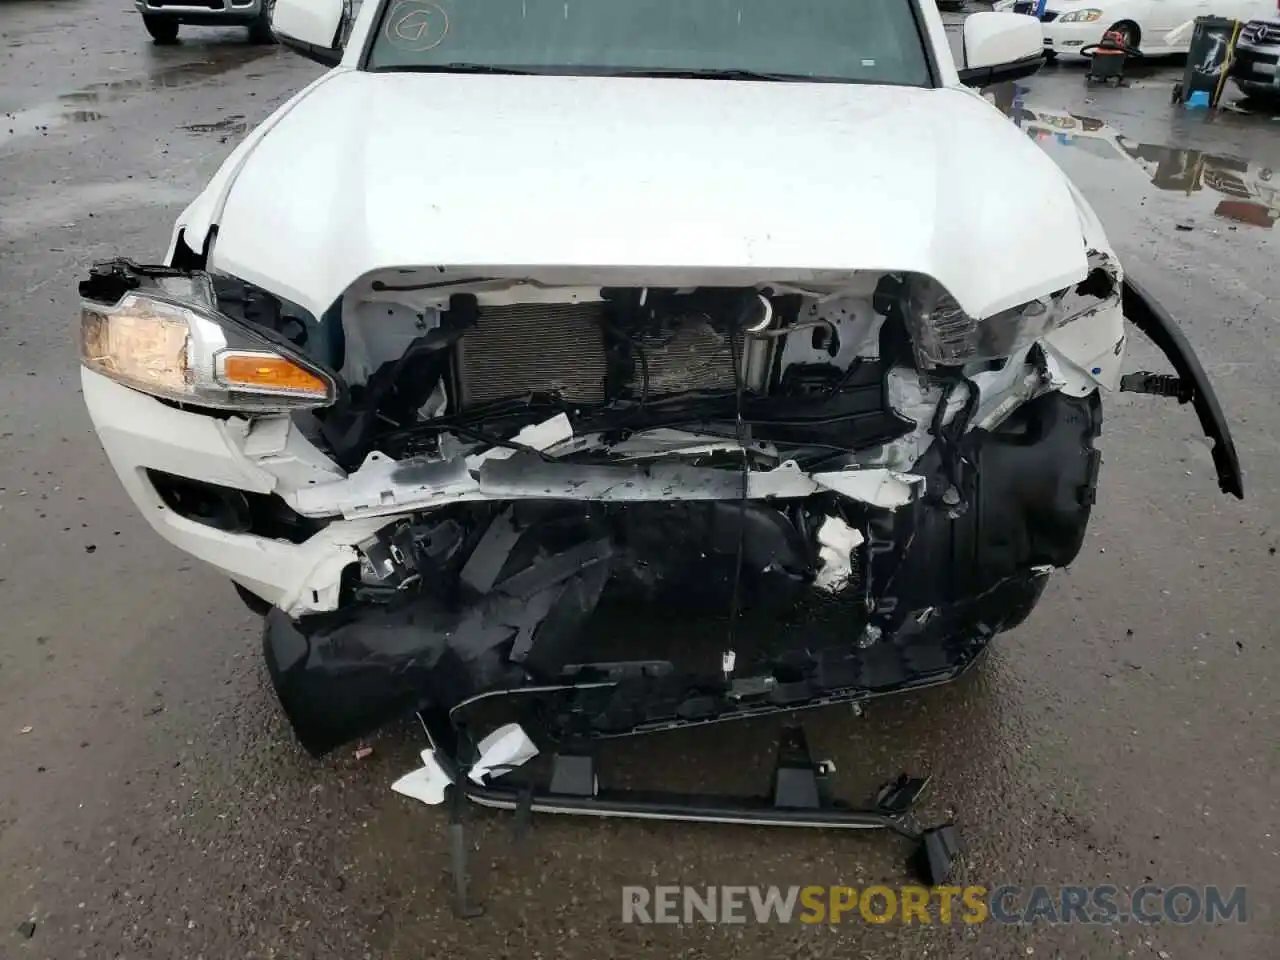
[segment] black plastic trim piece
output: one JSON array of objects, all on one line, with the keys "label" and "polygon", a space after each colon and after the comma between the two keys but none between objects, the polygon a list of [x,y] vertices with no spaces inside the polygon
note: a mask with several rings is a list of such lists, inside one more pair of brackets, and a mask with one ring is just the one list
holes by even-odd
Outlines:
[{"label": "black plastic trim piece", "polygon": [[962,84],[972,87],[984,87],[999,83],[1022,79],[1032,75],[1039,71],[1047,60],[1042,52],[1027,58],[989,67],[960,69],[958,73]]},{"label": "black plastic trim piece", "polygon": [[1212,442],[1212,454],[1221,491],[1240,499],[1244,499],[1242,470],[1226,418],[1210,381],[1187,339],[1170,313],[1155,300],[1142,284],[1126,274],[1123,285],[1122,306],[1124,316],[1166,356],[1182,381],[1191,387],[1191,402],[1207,438]]}]

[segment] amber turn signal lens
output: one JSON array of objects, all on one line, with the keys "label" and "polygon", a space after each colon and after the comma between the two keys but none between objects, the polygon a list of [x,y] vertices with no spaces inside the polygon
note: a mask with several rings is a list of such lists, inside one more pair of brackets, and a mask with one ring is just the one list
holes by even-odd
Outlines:
[{"label": "amber turn signal lens", "polygon": [[220,379],[229,387],[241,387],[272,390],[297,394],[311,394],[322,397],[326,395],[328,388],[325,382],[315,375],[287,359],[278,355],[245,353],[225,353],[221,359]]}]

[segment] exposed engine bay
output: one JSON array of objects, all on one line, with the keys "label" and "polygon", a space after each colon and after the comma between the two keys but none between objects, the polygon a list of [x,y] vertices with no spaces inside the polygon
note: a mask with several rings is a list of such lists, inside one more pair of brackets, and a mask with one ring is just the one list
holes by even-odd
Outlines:
[{"label": "exposed engine bay", "polygon": [[[279,693],[304,745],[321,753],[408,710],[447,709],[493,690],[572,681],[572,689],[547,699],[543,721],[560,732],[576,725],[602,737],[887,692],[946,679],[971,664],[992,634],[1020,622],[1035,604],[1048,571],[1074,559],[1087,524],[1099,459],[1093,445],[1101,420],[1096,388],[1065,392],[1064,366],[1040,334],[1119,302],[1115,265],[1099,255],[1089,277],[1002,328],[974,323],[935,295],[927,308],[947,318],[924,338],[917,315],[928,286],[894,274],[845,275],[839,282],[738,287],[602,287],[399,272],[365,279],[336,308],[342,324],[316,324],[234,283],[217,279],[220,310],[279,333],[341,373],[347,389],[331,408],[294,419],[348,475],[286,496],[299,515],[385,521],[345,572],[337,609],[304,614],[270,610],[267,654]],[[701,623],[705,649],[664,648],[662,621]],[[624,636],[617,623],[648,624]]]}]

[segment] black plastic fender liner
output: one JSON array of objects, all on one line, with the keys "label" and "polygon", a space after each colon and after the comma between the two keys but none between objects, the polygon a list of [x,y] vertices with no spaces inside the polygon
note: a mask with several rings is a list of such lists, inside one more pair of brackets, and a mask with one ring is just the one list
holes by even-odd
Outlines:
[{"label": "black plastic fender liner", "polygon": [[1211,442],[1211,450],[1221,492],[1243,499],[1243,477],[1238,455],[1231,436],[1230,429],[1215,392],[1200,362],[1187,339],[1169,312],[1154,299],[1142,284],[1126,274],[1123,282],[1122,307],[1124,316],[1158,348],[1164,353],[1183,382],[1193,388],[1190,399],[1206,436]]},{"label": "black plastic fender liner", "polygon": [[[1095,443],[1103,422],[1101,398],[1096,390],[1081,398],[1053,391],[1022,405],[994,430],[975,429],[965,436],[960,449],[969,466],[963,508],[956,517],[944,508],[919,502],[871,522],[870,527],[872,577],[880,592],[875,620],[886,632],[896,631],[911,612],[935,606],[944,607],[982,596],[1033,568],[1064,568],[1074,561],[1081,549],[1094,503],[1101,458]],[[942,450],[935,443],[913,468],[934,486],[949,483],[941,464]],[[1016,596],[1017,622],[1024,620],[1039,597],[1040,583],[1033,596]],[[991,623],[994,611],[988,608],[983,617]]]}]

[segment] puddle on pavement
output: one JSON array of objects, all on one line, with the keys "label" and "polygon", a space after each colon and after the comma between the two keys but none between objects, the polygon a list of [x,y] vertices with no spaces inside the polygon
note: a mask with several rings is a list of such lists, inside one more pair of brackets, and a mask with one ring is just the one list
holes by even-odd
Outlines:
[{"label": "puddle on pavement", "polygon": [[[61,96],[50,102],[0,116],[0,145],[22,137],[47,134],[56,129],[69,125],[94,122],[106,118],[108,105],[142,93],[191,85],[253,62],[275,52],[271,47],[247,46],[228,50],[208,59],[173,63],[159,63],[145,76],[100,82]],[[210,124],[194,124],[186,128],[195,132],[214,132],[233,133],[244,132],[246,126],[234,127],[243,117],[234,117],[232,126],[225,128]]]},{"label": "puddle on pavement", "polygon": [[51,130],[70,124],[89,123],[102,119],[104,115],[94,110],[80,109],[69,109],[57,104],[50,104],[28,110],[0,115],[0,145],[23,136],[46,135]]},{"label": "puddle on pavement", "polygon": [[1187,196],[1216,194],[1220,197],[1212,213],[1223,220],[1269,229],[1280,219],[1280,171],[1236,156],[1213,154],[1197,150],[1135,142],[1105,122],[1091,117],[1027,104],[1024,99],[1029,89],[1018,84],[1002,84],[984,93],[1031,138],[1049,149],[1063,147],[1135,166],[1157,190]]}]

